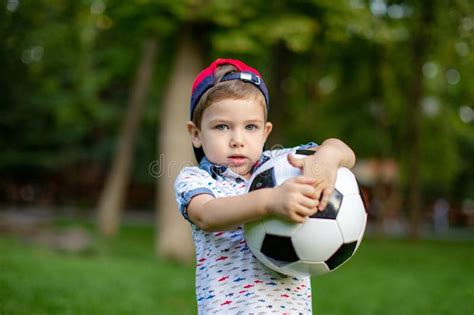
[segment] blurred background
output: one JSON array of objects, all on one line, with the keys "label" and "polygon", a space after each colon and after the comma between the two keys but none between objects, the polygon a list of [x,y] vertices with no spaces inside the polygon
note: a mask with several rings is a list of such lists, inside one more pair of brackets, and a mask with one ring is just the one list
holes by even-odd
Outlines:
[{"label": "blurred background", "polygon": [[355,152],[358,160],[354,170],[368,202],[369,224],[361,249],[342,270],[313,281],[315,314],[460,314],[473,313],[474,207],[474,4],[471,0],[399,1],[378,0],[236,1],[211,0],[153,1],[58,0],[40,1],[5,0],[0,6],[0,265],[0,314],[195,314],[193,256],[189,227],[177,211],[172,186],[178,170],[195,162],[185,130],[192,81],[199,71],[217,57],[240,59],[259,70],[270,89],[270,118],[275,128],[266,146],[291,146],[336,136],[348,144]]}]

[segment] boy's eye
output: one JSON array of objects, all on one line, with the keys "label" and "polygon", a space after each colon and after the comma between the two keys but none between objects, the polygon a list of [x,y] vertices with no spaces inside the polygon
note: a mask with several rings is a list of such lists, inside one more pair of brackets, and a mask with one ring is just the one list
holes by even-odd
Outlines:
[{"label": "boy's eye", "polygon": [[246,129],[249,130],[254,130],[258,129],[258,126],[254,124],[250,124],[246,126]]},{"label": "boy's eye", "polygon": [[228,126],[224,124],[219,124],[214,127],[214,128],[218,130],[224,130],[228,129]]}]

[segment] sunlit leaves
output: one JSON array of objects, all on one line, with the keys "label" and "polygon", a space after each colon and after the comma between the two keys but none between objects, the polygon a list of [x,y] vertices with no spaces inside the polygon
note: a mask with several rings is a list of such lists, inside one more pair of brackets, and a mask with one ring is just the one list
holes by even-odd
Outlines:
[{"label": "sunlit leaves", "polygon": [[213,43],[217,49],[224,52],[228,51],[242,53],[257,53],[265,47],[270,47],[280,41],[284,42],[289,49],[296,52],[301,52],[307,50],[311,45],[313,39],[319,28],[318,23],[314,20],[304,16],[299,16],[283,15],[278,17],[250,20],[237,29],[222,30],[213,37]]}]

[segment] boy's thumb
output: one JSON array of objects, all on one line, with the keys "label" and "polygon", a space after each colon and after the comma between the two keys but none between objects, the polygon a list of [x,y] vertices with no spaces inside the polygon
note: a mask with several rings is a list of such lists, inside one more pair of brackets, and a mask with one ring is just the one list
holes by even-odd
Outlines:
[{"label": "boy's thumb", "polygon": [[288,162],[294,167],[302,169],[304,165],[303,159],[299,159],[295,157],[293,153],[289,153],[287,156],[288,158]]}]

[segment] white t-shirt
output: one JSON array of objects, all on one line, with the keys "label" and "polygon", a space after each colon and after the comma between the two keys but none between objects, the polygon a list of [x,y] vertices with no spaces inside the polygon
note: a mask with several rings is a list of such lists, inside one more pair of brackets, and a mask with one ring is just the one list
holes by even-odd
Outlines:
[{"label": "white t-shirt", "polygon": [[[259,262],[249,249],[244,238],[242,226],[232,231],[212,232],[205,232],[191,222],[196,255],[196,295],[199,314],[312,314],[310,277],[294,277],[286,276],[271,270]],[[175,183],[175,189],[178,206],[183,216],[189,221],[186,208],[192,198],[200,194],[210,194],[216,198],[239,195],[245,193],[246,179],[223,166],[213,165],[204,157],[199,167],[185,167],[178,176]],[[271,158],[292,150],[303,149],[316,145],[311,143],[297,148],[268,151],[264,152],[256,168]]]}]

